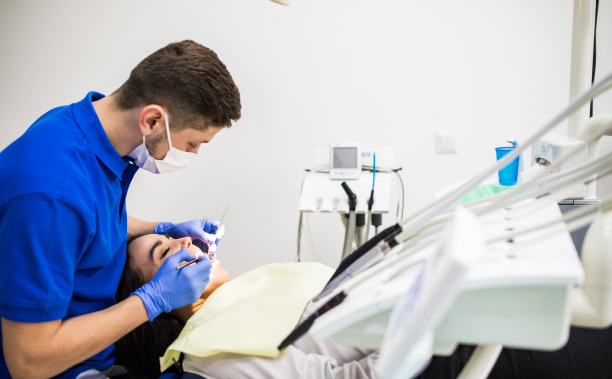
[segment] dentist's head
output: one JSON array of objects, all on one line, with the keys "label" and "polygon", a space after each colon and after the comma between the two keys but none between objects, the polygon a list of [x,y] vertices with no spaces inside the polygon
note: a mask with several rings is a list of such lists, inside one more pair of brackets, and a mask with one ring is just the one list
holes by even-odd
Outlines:
[{"label": "dentist's head", "polygon": [[226,67],[212,50],[192,41],[183,41],[170,44],[147,57],[133,69],[127,81],[111,95],[93,103],[111,142],[122,156],[129,155],[140,168],[156,173],[174,172],[184,168],[195,158],[201,144],[210,142],[218,132],[240,118],[241,114],[240,94]]}]

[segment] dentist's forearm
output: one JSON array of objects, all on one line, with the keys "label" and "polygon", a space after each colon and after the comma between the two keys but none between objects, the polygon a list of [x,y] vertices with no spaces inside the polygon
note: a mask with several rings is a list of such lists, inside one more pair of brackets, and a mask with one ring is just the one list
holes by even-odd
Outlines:
[{"label": "dentist's forearm", "polygon": [[144,221],[128,215],[128,237],[130,236],[144,234],[154,234],[154,229],[158,222],[150,222]]},{"label": "dentist's forearm", "polygon": [[2,335],[4,356],[11,375],[14,379],[29,378],[27,379],[46,378],[54,376],[102,351],[135,328],[149,319],[144,304],[138,296],[130,296],[129,298],[107,309],[63,321],[59,320],[39,323],[23,323],[2,319]]}]

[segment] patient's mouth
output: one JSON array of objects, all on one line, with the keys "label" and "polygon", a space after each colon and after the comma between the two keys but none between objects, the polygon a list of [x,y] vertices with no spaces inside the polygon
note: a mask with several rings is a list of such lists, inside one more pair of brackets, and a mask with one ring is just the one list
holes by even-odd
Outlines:
[{"label": "patient's mouth", "polygon": [[188,249],[189,252],[194,255],[195,255],[197,259],[199,256],[205,254],[201,251],[202,250],[193,244],[191,244]]}]

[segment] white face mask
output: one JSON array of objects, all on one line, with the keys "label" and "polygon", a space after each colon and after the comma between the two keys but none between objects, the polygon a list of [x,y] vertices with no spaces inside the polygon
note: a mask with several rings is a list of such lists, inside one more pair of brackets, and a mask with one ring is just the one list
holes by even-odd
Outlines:
[{"label": "white face mask", "polygon": [[197,154],[184,151],[172,147],[171,138],[167,116],[164,112],[168,140],[170,148],[163,160],[158,160],[150,155],[145,143],[145,138],[143,135],[143,143],[134,149],[128,156],[134,159],[137,166],[143,169],[156,174],[173,172],[178,171],[183,169],[198,156]]}]

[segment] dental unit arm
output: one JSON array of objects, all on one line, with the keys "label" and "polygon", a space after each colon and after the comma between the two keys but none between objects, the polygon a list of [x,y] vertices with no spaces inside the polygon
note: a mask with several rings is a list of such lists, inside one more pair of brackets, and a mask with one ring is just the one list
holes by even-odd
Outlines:
[{"label": "dental unit arm", "polygon": [[[585,284],[574,291],[572,300],[573,304],[572,325],[584,327],[606,328],[612,325],[612,196],[602,201],[599,211],[586,235],[582,249],[581,258],[586,275]],[[584,140],[591,134],[612,135],[612,114],[602,114],[588,120],[580,131],[578,138]],[[588,143],[588,161],[597,159],[599,154],[599,138]],[[592,180],[587,185],[587,198],[592,199],[596,198],[596,173],[588,177]]]},{"label": "dental unit arm", "polygon": [[[581,129],[578,135],[578,139],[588,143],[587,162],[597,158],[599,154],[599,145],[600,137],[590,142],[588,140],[590,135],[594,134],[612,136],[612,114],[601,114],[588,119],[585,124]],[[596,181],[590,179],[596,179],[597,175],[595,173],[586,179],[592,181],[586,185],[586,199],[596,199]]]},{"label": "dental unit arm", "polygon": [[598,213],[587,233],[583,246],[581,258],[585,273],[585,284],[575,289],[572,295],[572,325],[581,327],[606,328],[612,325],[612,197],[602,204]]}]

